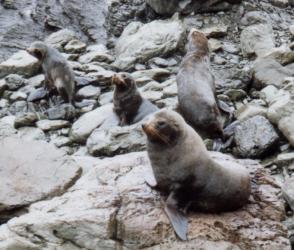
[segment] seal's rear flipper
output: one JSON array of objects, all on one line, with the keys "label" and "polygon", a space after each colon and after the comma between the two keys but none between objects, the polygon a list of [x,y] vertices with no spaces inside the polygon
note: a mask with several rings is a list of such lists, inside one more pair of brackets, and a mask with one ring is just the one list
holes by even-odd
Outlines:
[{"label": "seal's rear flipper", "polygon": [[179,211],[177,207],[173,207],[167,204],[166,203],[165,210],[166,214],[167,214],[172,225],[176,233],[181,240],[186,241],[187,239],[187,233],[188,221],[184,214],[180,211]]}]

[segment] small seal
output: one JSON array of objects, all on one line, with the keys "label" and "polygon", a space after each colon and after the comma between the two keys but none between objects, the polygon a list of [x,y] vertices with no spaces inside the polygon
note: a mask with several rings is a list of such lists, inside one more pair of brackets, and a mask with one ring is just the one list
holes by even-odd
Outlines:
[{"label": "small seal", "polygon": [[64,57],[54,48],[51,47],[43,42],[39,41],[32,43],[30,47],[26,49],[27,52],[37,58],[41,62],[44,75],[45,75],[45,86],[50,92],[56,88],[58,92],[61,96],[65,102],[72,103],[74,98],[75,84],[75,80],[74,73]]},{"label": "small seal", "polygon": [[165,206],[165,210],[176,233],[181,240],[186,240],[187,228],[187,218],[184,216],[187,210],[216,213],[235,210],[243,206],[247,203],[251,192],[250,177],[246,169],[242,167],[238,168],[227,167],[219,164],[211,158],[201,138],[193,128],[189,126],[179,114],[170,110],[160,110],[151,116],[148,122],[142,125],[142,127],[147,136],[147,149],[156,182],[154,186],[149,183],[149,185],[168,196]]},{"label": "small seal", "polygon": [[198,131],[202,135],[207,134],[211,137],[223,137],[223,131],[220,112],[215,97],[215,86],[214,77],[210,69],[209,58],[208,40],[204,34],[194,29],[192,29],[188,37],[187,53],[183,59],[177,76],[178,98],[180,111],[186,121]]},{"label": "small seal", "polygon": [[136,83],[134,79],[130,74],[126,73],[119,73],[112,76],[112,82],[115,86],[113,97],[114,112],[116,113],[119,118],[119,125],[122,126],[129,125],[141,121],[145,117],[150,114],[158,110],[158,108],[148,100],[144,99],[137,88]]}]

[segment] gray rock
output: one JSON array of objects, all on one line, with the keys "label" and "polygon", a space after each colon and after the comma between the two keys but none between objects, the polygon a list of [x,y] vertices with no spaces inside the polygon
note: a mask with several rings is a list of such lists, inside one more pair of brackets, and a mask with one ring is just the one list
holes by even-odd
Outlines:
[{"label": "gray rock", "polygon": [[0,141],[4,139],[3,138],[12,136],[16,134],[17,132],[18,131],[14,128],[13,124],[10,124],[4,120],[2,119],[4,118],[0,119]]},{"label": "gray rock", "polygon": [[250,26],[248,25],[261,24],[259,23],[266,24],[271,24],[271,19],[268,13],[267,13],[263,11],[251,11],[246,13],[245,14],[241,20],[241,24],[243,25]]},{"label": "gray rock", "polygon": [[89,137],[87,141],[87,147],[90,154],[94,156],[112,156],[129,152],[140,151],[144,150],[146,147],[146,139],[142,130],[141,123],[137,123],[130,126],[126,126],[122,127],[118,126],[113,127],[107,130],[104,130],[99,128],[93,131],[93,132]]},{"label": "gray rock", "polygon": [[240,121],[244,121],[250,118],[258,115],[261,116],[267,117],[267,113],[268,109],[262,106],[253,103],[249,103],[247,104],[246,104],[237,109],[235,113],[236,118]]},{"label": "gray rock", "polygon": [[106,52],[96,51],[91,51],[79,57],[79,62],[83,64],[89,63],[92,62],[103,62],[110,63],[114,61],[114,58]]},{"label": "gray rock", "polygon": [[20,88],[26,84],[27,84],[27,80],[26,80],[22,77],[16,74],[11,74],[7,76],[6,75],[5,79],[7,86],[9,90],[14,91]]},{"label": "gray rock", "polygon": [[279,139],[279,137],[271,124],[265,117],[261,116],[255,116],[242,122],[236,127],[235,132],[236,153],[242,157],[250,157],[254,158],[263,156],[268,152],[275,146]]},{"label": "gray rock", "polygon": [[288,140],[293,147],[294,143],[294,125],[293,127],[294,121],[294,113],[291,114],[291,115],[284,117],[280,120],[279,119],[278,127],[279,129],[284,135]]},{"label": "gray rock", "polygon": [[143,62],[157,56],[163,56],[176,50],[179,46],[182,41],[183,41],[185,29],[181,21],[177,20],[159,20],[143,25],[142,23],[136,22],[130,23],[125,29],[118,41],[116,45],[115,50],[117,57],[114,63],[115,66],[123,70],[131,69],[138,62]]},{"label": "gray rock", "polygon": [[240,89],[233,89],[229,90],[223,93],[226,95],[230,98],[231,101],[238,101],[244,99],[247,95],[247,94],[244,90]]},{"label": "gray rock", "polygon": [[35,90],[30,93],[27,99],[27,101],[31,102],[38,101],[46,97],[47,95],[47,91],[42,87],[39,88]]},{"label": "gray rock", "polygon": [[113,108],[112,104],[108,104],[98,108],[83,115],[76,121],[73,123],[70,135],[71,140],[76,142],[85,143],[88,137],[96,128],[101,126],[104,123],[108,123],[109,121],[113,121],[112,127],[118,124],[118,119],[112,110]]},{"label": "gray rock", "polygon": [[65,52],[70,53],[81,53],[85,51],[86,49],[86,45],[85,43],[80,41],[76,39],[72,39],[74,40],[69,41],[64,48]]},{"label": "gray rock", "polygon": [[19,51],[11,56],[8,60],[1,63],[0,64],[0,78],[10,74],[14,74],[23,75],[29,77],[35,75],[38,71],[40,67],[40,64],[38,60],[34,57],[30,55],[25,51]]},{"label": "gray rock", "polygon": [[46,112],[47,115],[50,120],[56,120],[60,119],[65,120],[72,120],[74,119],[76,115],[76,111],[73,105],[65,103],[65,104],[58,105],[48,109]]},{"label": "gray rock", "polygon": [[145,70],[137,71],[131,74],[133,78],[137,81],[137,83],[143,79],[147,78],[152,80],[159,81],[163,81],[168,77],[172,74],[171,73],[169,70],[160,68],[153,68],[155,69],[151,69]]},{"label": "gray rock", "polygon": [[157,57],[156,57],[149,60],[149,64],[155,64],[157,66],[166,68],[164,67],[171,67],[177,65],[177,61],[173,58],[172,58],[168,60],[163,58]]},{"label": "gray rock", "polygon": [[[243,208],[230,213],[216,214],[189,213],[189,230],[188,235],[189,241],[184,242],[178,241],[164,212],[162,200],[159,194],[146,185],[146,179],[152,178],[152,172],[146,152],[140,152],[88,162],[79,160],[79,164],[87,164],[88,172],[83,176],[64,195],[48,200],[38,202],[30,206],[29,213],[13,219],[0,227],[0,249],[56,249],[69,250],[92,249],[114,249],[118,247],[128,249],[218,249],[222,250],[257,249],[278,249],[291,250],[287,235],[287,231],[280,221],[285,216],[285,212],[282,201],[277,194],[279,190],[263,168],[255,162],[250,160],[236,160],[228,156],[218,153],[212,153],[212,157],[228,167],[237,168],[241,165],[246,165],[256,185],[253,189],[249,204]],[[236,234],[240,238],[231,243]],[[271,237],[265,237],[265,232]]]},{"label": "gray rock", "polygon": [[3,78],[1,81],[0,79],[0,98],[2,96],[5,90],[7,90],[8,87],[6,82]]},{"label": "gray rock", "polygon": [[1,190],[2,190],[0,197],[0,211],[13,209],[19,207],[25,206],[42,199],[62,194],[68,187],[72,185],[81,174],[81,170],[72,159],[66,158],[62,152],[58,151],[55,147],[44,142],[36,141],[29,141],[29,142],[14,138],[6,138],[0,142],[1,146],[0,159],[1,172],[0,181]]},{"label": "gray rock", "polygon": [[28,79],[28,83],[32,86],[36,88],[37,88],[41,87],[44,83],[45,77],[43,74],[39,74],[39,75],[34,76]]},{"label": "gray rock", "polygon": [[271,0],[270,2],[275,6],[276,6],[283,8],[287,8],[285,7],[289,6],[289,1],[287,0]]},{"label": "gray rock", "polygon": [[27,113],[21,116],[16,117],[15,121],[14,122],[14,127],[17,128],[18,128],[26,126],[33,126],[38,119],[37,115],[34,113]]},{"label": "gray rock", "polygon": [[261,98],[267,102],[267,104],[269,104],[273,101],[276,96],[278,92],[278,90],[275,86],[271,85],[270,85],[266,87],[261,90],[260,93]]},{"label": "gray rock", "polygon": [[274,40],[272,27],[268,24],[255,24],[257,25],[252,25],[247,27],[242,31],[241,36],[241,48],[244,56],[253,56],[251,55],[261,56],[263,55],[273,48],[274,48],[275,44]]},{"label": "gray rock", "polygon": [[22,127],[18,129],[18,134],[17,132],[18,137],[19,137],[24,140],[41,140],[45,141],[46,139],[45,133],[40,128],[32,127]]},{"label": "gray rock", "polygon": [[37,127],[43,130],[44,131],[57,130],[63,128],[71,126],[69,125],[71,124],[67,121],[63,120],[41,120],[36,123]]},{"label": "gray rock", "polygon": [[28,103],[25,101],[17,101],[13,103],[9,108],[10,113],[14,115],[24,115],[22,114],[28,111]]},{"label": "gray rock", "polygon": [[293,211],[294,209],[294,177],[288,177],[290,178],[286,178],[286,179],[283,186],[282,187],[282,193],[283,197],[287,202]]},{"label": "gray rock", "polygon": [[253,69],[253,86],[257,89],[261,89],[267,86],[272,85],[279,88],[282,87],[283,83],[285,80],[285,78],[289,77],[294,76],[294,72],[291,70],[283,66],[278,62],[272,59],[271,59],[261,58],[263,59],[258,59],[254,62]]},{"label": "gray rock", "polygon": [[19,91],[17,92],[13,92],[12,95],[9,96],[9,98],[12,102],[16,101],[25,100],[27,99],[27,94],[23,92]]},{"label": "gray rock", "polygon": [[77,94],[76,92],[76,97],[80,99],[98,99],[101,93],[101,89],[98,87],[94,87],[96,86],[88,85],[90,86],[86,86],[78,90]]}]

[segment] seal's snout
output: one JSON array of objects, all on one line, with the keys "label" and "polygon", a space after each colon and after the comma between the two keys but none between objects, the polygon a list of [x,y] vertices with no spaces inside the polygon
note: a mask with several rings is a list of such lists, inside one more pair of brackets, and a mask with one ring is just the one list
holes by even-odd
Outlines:
[{"label": "seal's snout", "polygon": [[112,77],[112,81],[111,81],[113,85],[118,85],[116,86],[122,85],[126,86],[126,83],[124,79],[118,74],[114,74]]},{"label": "seal's snout", "polygon": [[31,48],[27,48],[26,51],[27,53],[32,54],[33,52]]}]

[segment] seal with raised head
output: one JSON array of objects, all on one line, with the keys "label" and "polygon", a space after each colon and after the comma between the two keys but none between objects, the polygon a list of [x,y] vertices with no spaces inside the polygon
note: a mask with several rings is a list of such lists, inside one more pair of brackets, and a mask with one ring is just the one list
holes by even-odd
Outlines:
[{"label": "seal with raised head", "polygon": [[45,87],[50,91],[57,89],[57,91],[61,96],[65,102],[72,103],[74,98],[75,84],[75,80],[74,73],[64,57],[62,56],[60,52],[41,41],[33,42],[30,47],[26,49],[27,52],[37,58],[41,62],[44,75],[45,75]]},{"label": "seal with raised head", "polygon": [[128,73],[122,72],[123,73],[114,74],[112,78],[112,82],[115,86],[113,97],[114,112],[116,113],[119,118],[119,125],[121,126],[133,124],[140,121],[145,117],[150,114],[158,110],[158,108],[148,100],[142,97],[136,85],[134,78]]},{"label": "seal with raised head", "polygon": [[178,98],[180,111],[186,121],[198,131],[202,135],[207,134],[211,137],[223,137],[223,131],[220,111],[217,104],[215,96],[215,84],[214,77],[210,69],[208,41],[205,35],[195,29],[192,29],[188,37],[187,52],[181,64],[177,76]]},{"label": "seal with raised head", "polygon": [[180,114],[170,110],[160,110],[151,116],[147,122],[142,127],[147,136],[147,150],[156,182],[153,185],[147,182],[151,187],[168,195],[165,206],[165,210],[176,233],[182,240],[186,240],[187,228],[187,218],[184,216],[187,210],[216,213],[236,210],[246,204],[250,195],[251,190],[250,177],[246,169],[241,166],[236,168],[221,165],[212,159],[205,146],[202,139],[192,127],[187,124]]}]

